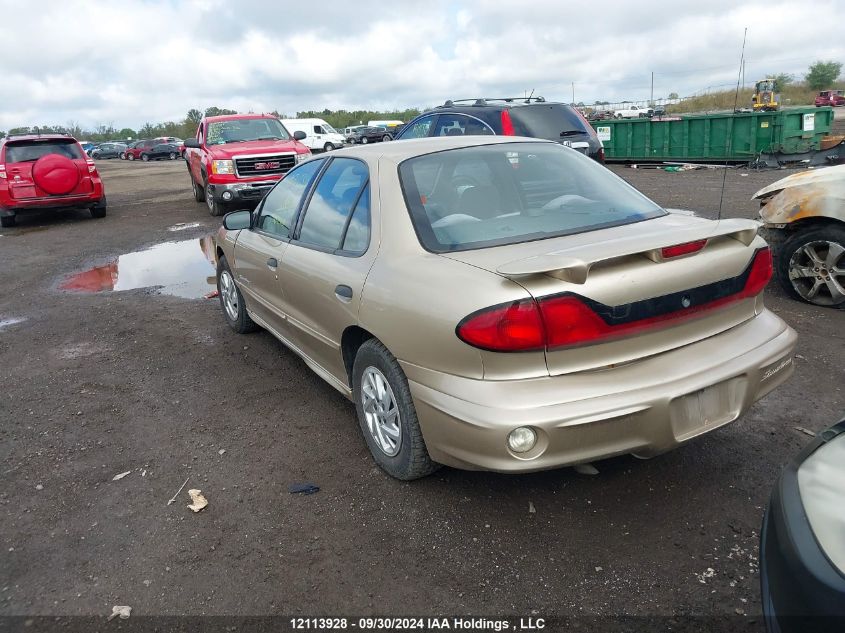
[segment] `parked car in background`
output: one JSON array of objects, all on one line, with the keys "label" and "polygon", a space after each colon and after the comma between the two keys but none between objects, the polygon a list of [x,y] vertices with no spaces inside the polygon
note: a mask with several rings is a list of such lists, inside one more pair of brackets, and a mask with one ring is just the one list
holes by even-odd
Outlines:
[{"label": "parked car in background", "polygon": [[310,150],[300,142],[307,137],[301,130],[290,134],[276,117],[268,114],[238,114],[202,118],[195,138],[185,140],[185,156],[194,197],[197,202],[206,202],[211,215],[222,215],[233,208],[254,208],[270,188],[293,167],[311,156]]},{"label": "parked car in background", "polygon": [[159,143],[167,143],[176,145],[178,150],[179,156],[182,156],[184,153],[184,141],[177,137],[158,137],[153,139]]},{"label": "parked car in background", "polygon": [[794,298],[822,306],[845,307],[845,164],[811,171],[803,171],[784,178],[756,192],[752,198],[760,200],[760,218],[763,223],[761,232],[773,248],[776,276],[783,289]]},{"label": "parked car in background", "polygon": [[762,608],[768,633],[842,633],[845,629],[845,509],[845,418],[837,424],[821,432],[784,468],[775,485],[763,521],[760,540],[760,573]]},{"label": "parked car in background", "polygon": [[95,143],[88,141],[80,141],[79,143],[83,150],[86,155],[90,155],[91,151],[97,146]]},{"label": "parked car in background", "polygon": [[349,126],[344,128],[343,134],[346,139],[350,135],[357,131],[369,127],[365,125],[356,125],[354,126]]},{"label": "parked car in background", "polygon": [[829,106],[838,107],[845,106],[845,91],[841,90],[826,90],[819,92],[815,99],[814,103],[816,107]]},{"label": "parked car in background", "polygon": [[401,140],[431,136],[491,135],[522,136],[551,140],[571,147],[600,162],[604,162],[604,152],[595,130],[577,110],[566,104],[546,101],[543,97],[522,98],[449,100],[444,104],[424,113],[407,123],[395,139]]},{"label": "parked car in background", "polygon": [[126,159],[132,161],[141,159],[141,155],[146,152],[148,153],[154,146],[160,144],[160,141],[153,139],[143,139],[130,144],[124,152]]},{"label": "parked car in background", "polygon": [[648,107],[633,105],[629,107],[614,110],[614,118],[620,119],[641,118],[650,117],[651,113]]},{"label": "parked car in background", "polygon": [[141,153],[140,158],[142,161],[161,160],[166,159],[171,160],[175,160],[181,156],[181,151],[179,146],[174,143],[159,143],[146,150]]},{"label": "parked car in background", "polygon": [[389,132],[393,132],[395,127],[403,125],[403,121],[399,120],[372,120],[367,123],[368,127],[380,127],[385,129]]},{"label": "parked car in background", "polygon": [[366,144],[376,142],[384,142],[392,140],[392,136],[384,127],[371,127],[369,126],[358,129],[347,137],[348,144]]},{"label": "parked car in background", "polygon": [[281,122],[291,134],[297,131],[303,132],[306,136],[300,142],[313,151],[329,151],[342,148],[345,143],[345,137],[336,130],[324,120],[317,118],[312,118],[308,119],[283,119]]},{"label": "parked car in background", "polygon": [[10,135],[0,141],[0,226],[11,227],[15,225],[17,215],[29,211],[56,210],[75,208],[88,208],[93,218],[104,218],[107,211],[107,201],[102,181],[92,158],[86,156],[80,144],[68,135],[46,134],[42,135]]},{"label": "parked car in background", "polygon": [[724,218],[721,222],[664,210],[594,161],[554,142],[521,138],[462,136],[352,148],[315,158],[291,170],[266,196],[256,211],[228,214],[216,238],[218,287],[223,316],[234,331],[245,333],[263,326],[299,355],[322,378],[355,403],[360,429],[376,463],[394,478],[412,479],[428,475],[440,465],[514,473],[549,469],[629,453],[642,457],[654,456],[732,422],[791,375],[795,332],[763,305],[763,290],[771,275],[771,255],[753,220]]},{"label": "parked car in background", "polygon": [[123,155],[127,149],[127,145],[119,143],[112,143],[108,142],[106,143],[102,143],[93,149],[90,154],[92,158],[97,159],[120,158],[122,153]]},{"label": "parked car in background", "polygon": [[613,112],[605,110],[597,111],[594,110],[588,113],[587,117],[588,121],[601,120],[606,120],[613,119]]}]

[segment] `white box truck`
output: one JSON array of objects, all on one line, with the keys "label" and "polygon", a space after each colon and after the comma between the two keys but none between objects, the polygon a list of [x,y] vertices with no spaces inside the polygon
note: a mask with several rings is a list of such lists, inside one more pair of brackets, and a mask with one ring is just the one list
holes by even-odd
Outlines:
[{"label": "white box truck", "polygon": [[307,136],[301,142],[313,151],[330,151],[341,148],[345,142],[345,137],[325,121],[318,118],[309,118],[307,119],[285,119],[281,121],[287,130],[293,135],[295,131],[303,131]]}]

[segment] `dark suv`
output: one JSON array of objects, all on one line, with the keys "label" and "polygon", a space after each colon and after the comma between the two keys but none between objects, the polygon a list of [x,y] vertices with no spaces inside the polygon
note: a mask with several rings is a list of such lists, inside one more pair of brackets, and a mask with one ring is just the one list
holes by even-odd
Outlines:
[{"label": "dark suv", "polygon": [[468,135],[499,135],[522,136],[552,140],[571,147],[600,162],[604,162],[604,151],[595,131],[579,111],[566,104],[546,101],[543,97],[519,98],[497,98],[450,100],[443,105],[423,113],[405,125],[394,139],[399,140],[435,136]]}]

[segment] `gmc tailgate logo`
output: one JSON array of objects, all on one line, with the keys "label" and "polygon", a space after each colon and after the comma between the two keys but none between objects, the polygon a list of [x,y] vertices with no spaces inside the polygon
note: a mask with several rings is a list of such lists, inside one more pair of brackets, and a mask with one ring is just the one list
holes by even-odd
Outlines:
[{"label": "gmc tailgate logo", "polygon": [[268,162],[255,162],[254,169],[258,170],[262,170],[279,169],[281,166],[280,162],[276,161],[272,161]]}]

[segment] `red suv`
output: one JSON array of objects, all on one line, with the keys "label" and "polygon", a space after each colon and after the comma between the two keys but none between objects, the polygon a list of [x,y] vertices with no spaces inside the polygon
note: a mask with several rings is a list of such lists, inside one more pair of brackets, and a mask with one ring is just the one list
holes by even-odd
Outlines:
[{"label": "red suv", "polygon": [[845,95],[842,90],[827,90],[819,92],[815,99],[815,107],[830,106],[845,106]]},{"label": "red suv", "polygon": [[149,160],[148,155],[149,151],[155,146],[160,144],[164,141],[153,139],[149,139],[145,140],[139,140],[129,145],[125,151],[125,159],[132,161],[138,159]]},{"label": "red suv", "polygon": [[48,135],[11,135],[0,141],[0,226],[7,227],[15,226],[17,213],[50,209],[88,208],[93,217],[101,218],[106,216],[106,198],[102,181],[92,158],[87,157],[79,142],[67,135],[52,134]]}]

